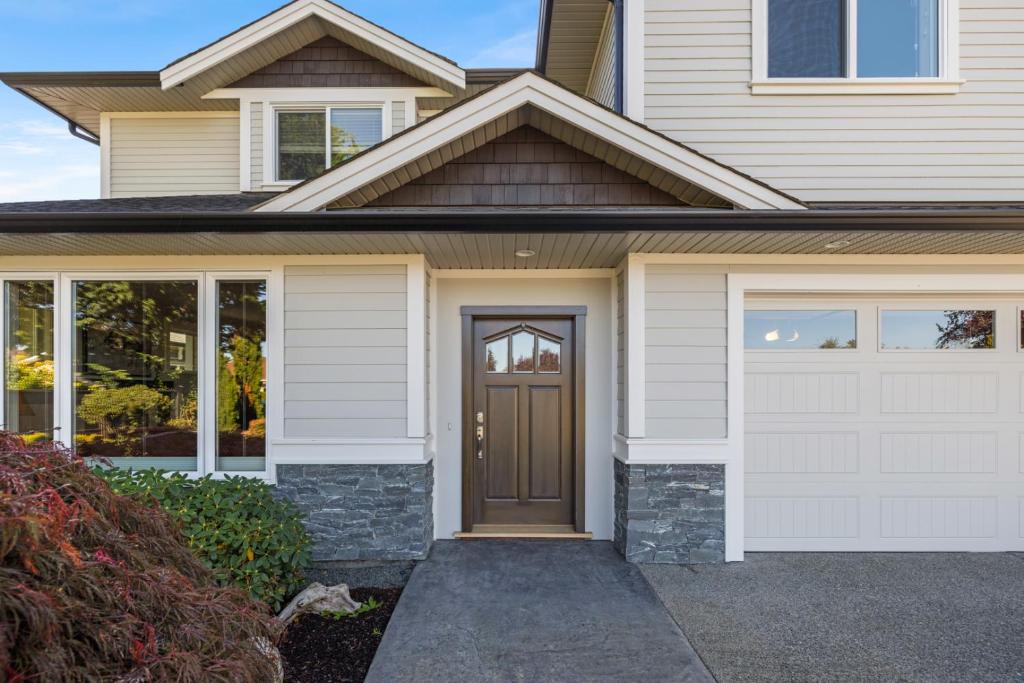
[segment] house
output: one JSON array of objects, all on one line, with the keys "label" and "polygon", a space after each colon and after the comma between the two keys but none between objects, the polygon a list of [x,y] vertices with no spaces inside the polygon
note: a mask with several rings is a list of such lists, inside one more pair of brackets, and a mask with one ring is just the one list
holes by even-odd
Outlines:
[{"label": "house", "polygon": [[4,286],[4,424],[33,438],[57,438],[118,465],[264,477],[308,512],[318,560],[422,558],[434,538],[516,535],[609,539],[633,562],[742,561],[745,551],[1022,551],[1024,538],[1024,1],[543,0],[536,70],[466,69],[326,0],[296,0],[156,72],[4,73],[1,80],[68,122],[70,132],[102,150],[102,198],[0,205],[0,278]]}]

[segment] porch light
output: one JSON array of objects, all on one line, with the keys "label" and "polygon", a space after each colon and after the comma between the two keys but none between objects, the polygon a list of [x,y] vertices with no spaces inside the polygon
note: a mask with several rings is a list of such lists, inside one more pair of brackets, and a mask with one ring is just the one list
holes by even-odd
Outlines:
[{"label": "porch light", "polygon": [[850,240],[837,240],[839,241],[828,242],[824,247],[825,249],[832,250],[841,249],[850,246],[851,244]]},{"label": "porch light", "polygon": [[519,258],[529,258],[534,257],[536,254],[535,250],[525,249],[515,251],[515,256]]}]

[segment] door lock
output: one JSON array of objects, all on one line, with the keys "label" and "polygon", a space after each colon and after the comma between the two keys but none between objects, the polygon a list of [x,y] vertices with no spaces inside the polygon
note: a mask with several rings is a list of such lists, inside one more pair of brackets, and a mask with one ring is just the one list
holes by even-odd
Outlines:
[{"label": "door lock", "polygon": [[[477,460],[483,460],[483,450],[484,428],[482,424],[476,427],[477,449]],[[482,413],[478,413],[478,420],[482,423]]]}]

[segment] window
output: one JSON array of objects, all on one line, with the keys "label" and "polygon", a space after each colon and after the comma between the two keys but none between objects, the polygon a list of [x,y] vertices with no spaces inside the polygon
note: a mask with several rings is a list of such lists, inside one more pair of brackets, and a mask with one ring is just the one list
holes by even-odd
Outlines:
[{"label": "window", "polygon": [[195,281],[155,280],[86,280],[72,283],[74,446],[81,455],[106,457],[116,466],[191,471],[198,470],[198,287]]},{"label": "window", "polygon": [[883,310],[880,315],[880,345],[882,350],[970,350],[995,348],[995,337],[994,332],[995,312],[991,310]]},{"label": "window", "polygon": [[899,92],[885,89],[879,79],[916,82],[929,92],[954,92],[958,73],[957,0],[755,0],[754,85],[765,85],[762,89],[755,87],[753,92],[802,92],[799,82],[786,89],[783,84],[758,83],[767,79],[818,79],[840,83],[851,81],[860,82],[869,93],[873,80],[878,92]]},{"label": "window", "polygon": [[561,344],[557,341],[542,337],[526,330],[522,330],[510,335],[503,336],[485,344],[486,363],[486,371],[491,374],[507,374],[510,368],[509,353],[511,347],[511,367],[513,373],[522,374],[556,374],[561,372]]},{"label": "window", "polygon": [[323,109],[301,110],[282,110],[277,112],[277,180],[284,182],[300,181],[316,175],[382,140],[383,130],[383,109],[376,107],[334,107]]},{"label": "window", "polygon": [[29,442],[52,439],[54,427],[54,287],[52,281],[8,281],[4,288],[4,305],[6,320],[4,345],[6,362],[3,428],[21,435]]},{"label": "window", "polygon": [[266,361],[266,281],[219,281],[216,286],[218,315],[217,336],[216,418],[217,422],[216,470],[229,472],[264,471],[266,455],[265,436],[267,366]]},{"label": "window", "polygon": [[746,310],[744,317],[744,337],[746,350],[828,350],[857,348],[856,321],[856,312],[852,310]]}]

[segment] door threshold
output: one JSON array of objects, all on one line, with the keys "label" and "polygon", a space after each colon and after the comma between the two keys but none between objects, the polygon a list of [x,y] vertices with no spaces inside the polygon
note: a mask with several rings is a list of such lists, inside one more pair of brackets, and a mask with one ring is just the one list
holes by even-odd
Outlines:
[{"label": "door threshold", "polygon": [[474,526],[472,531],[466,532],[456,532],[453,536],[457,539],[530,539],[592,540],[592,532],[576,532],[572,525],[511,525],[479,524]]}]

